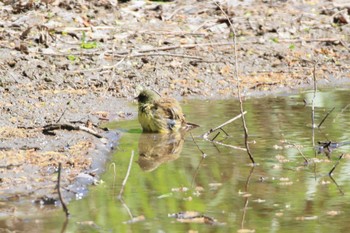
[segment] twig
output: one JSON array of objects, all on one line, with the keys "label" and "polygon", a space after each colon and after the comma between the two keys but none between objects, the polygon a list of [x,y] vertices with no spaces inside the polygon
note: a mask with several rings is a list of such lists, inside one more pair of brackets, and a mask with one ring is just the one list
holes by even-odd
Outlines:
[{"label": "twig", "polygon": [[[113,26],[92,26],[90,27],[67,27],[56,30],[56,32],[58,32],[62,34],[62,32],[66,32],[83,31],[89,31],[106,30],[110,30],[117,29],[117,27]],[[168,31],[141,31],[136,33],[141,34],[153,34],[172,35],[181,35],[179,36],[186,35],[195,35],[193,36],[207,35],[206,33],[202,33],[184,32],[180,32],[174,31],[176,32]],[[175,10],[173,14],[179,12],[177,11],[183,9],[181,8],[177,8],[179,9]]]},{"label": "twig", "polygon": [[287,144],[291,145],[296,148],[303,158],[305,162],[306,165],[310,163],[309,162],[308,160],[300,149],[296,144],[288,142],[284,142]]},{"label": "twig", "polygon": [[219,135],[217,134],[213,139],[209,139],[208,136],[212,133],[218,130],[222,130],[222,127],[236,120],[241,117],[248,112],[246,112],[246,111],[242,113],[244,114],[240,114],[233,118],[216,127],[209,130],[209,131],[202,135],[203,139],[206,139],[204,140],[209,141],[216,144],[232,148],[232,149],[243,150],[244,150],[245,152],[246,148],[239,147],[227,144],[221,142],[215,141],[213,140]]},{"label": "twig", "polygon": [[191,186],[193,189],[194,182],[197,175],[199,171],[200,166],[206,157],[207,156],[204,152],[204,151],[200,149],[200,148],[196,142],[191,132],[190,133],[190,134],[194,143],[197,147],[198,149],[201,153],[202,154],[201,159],[198,165],[192,178]]},{"label": "twig", "polygon": [[151,34],[158,35],[166,35],[183,36],[187,36],[185,35],[192,36],[206,36],[209,34],[205,33],[188,32],[166,31],[140,31],[142,32],[138,32],[138,34],[144,34],[153,35]]},{"label": "twig", "polygon": [[332,181],[336,186],[341,194],[344,195],[345,194],[338,184],[332,176],[329,176]]},{"label": "twig", "polygon": [[234,54],[235,60],[235,64],[234,75],[236,79],[237,85],[238,96],[240,104],[240,111],[242,115],[242,120],[244,131],[245,140],[245,144],[246,150],[251,161],[254,166],[255,162],[249,146],[248,139],[249,135],[248,134],[248,130],[247,125],[245,120],[243,104],[241,96],[241,90],[239,77],[238,72],[238,62],[237,47],[236,32],[234,27],[229,17],[220,5],[220,4],[215,1],[214,2],[220,9],[223,14],[226,18],[230,25],[231,30],[233,34]]},{"label": "twig", "polygon": [[15,164],[9,163],[11,164],[5,165],[0,165],[0,169],[5,169],[10,170],[15,167],[19,167],[23,165],[25,163]]},{"label": "twig", "polygon": [[68,209],[62,197],[60,189],[61,172],[62,164],[61,166],[61,162],[60,164],[59,162],[58,173],[57,188],[60,202],[61,202],[62,207],[64,212],[65,212],[66,218],[70,218],[69,217],[70,214]]},{"label": "twig", "polygon": [[348,9],[344,9],[342,10],[341,10],[335,13],[330,17],[331,21],[330,23],[333,24],[334,17],[340,14],[341,15],[344,17],[343,13],[346,13],[347,15]]},{"label": "twig", "polygon": [[123,56],[122,59],[115,64],[110,66],[104,66],[96,68],[87,69],[81,70],[75,70],[69,72],[73,73],[88,72],[98,71],[102,70],[113,69],[120,65],[126,58],[128,56]]},{"label": "twig", "polygon": [[190,133],[190,134],[194,143],[198,149],[201,153],[203,157],[204,157],[208,156],[204,153],[204,151],[200,149],[200,148],[196,142],[191,132]]},{"label": "twig", "polygon": [[70,219],[66,218],[64,223],[63,224],[60,232],[63,233],[67,232],[66,231],[66,230],[69,220]]},{"label": "twig", "polygon": [[[156,48],[144,49],[143,50],[135,51],[136,54],[140,53],[144,53],[160,51],[164,51],[173,50],[181,48],[186,49],[198,47],[206,47],[217,46],[234,45],[234,43],[230,42],[218,42],[214,43],[210,43],[194,44],[177,45],[173,46],[165,46]],[[118,52],[115,54],[121,55],[125,55],[129,53],[129,52],[124,51],[126,52]]]},{"label": "twig", "polygon": [[322,127],[321,126],[330,114],[331,112],[332,114],[332,112],[335,108],[334,106],[325,116],[322,120],[317,127],[318,128]]},{"label": "twig", "polygon": [[295,147],[301,155],[303,158],[305,162],[305,164],[308,164],[309,162],[302,152],[299,147],[295,146]]},{"label": "twig", "polygon": [[134,150],[133,150],[131,155],[129,164],[127,172],[125,177],[122,183],[122,185],[119,195],[118,194],[118,199],[121,199],[122,197],[122,193],[123,195],[124,190],[128,177],[129,177],[131,168],[134,155]]},{"label": "twig", "polygon": [[[166,46],[155,48],[134,51],[130,55],[130,51],[122,51],[116,52],[112,50],[106,51],[105,54],[109,55],[124,58],[127,54],[131,59],[131,57],[150,56],[167,56],[180,57],[192,59],[195,59],[199,61],[203,61],[203,58],[196,56],[192,56],[179,54],[167,53],[150,53],[153,52],[173,50],[181,48],[184,49],[188,49],[198,47],[209,47],[218,46],[235,45],[231,42],[217,42],[215,43],[190,44],[170,46]],[[100,52],[90,53],[78,52],[74,53],[70,52],[64,53],[52,53],[34,52],[30,52],[33,53],[40,54],[46,56],[63,56],[72,55],[87,56],[91,56],[100,55]],[[95,68],[84,71],[92,71],[104,69],[109,69],[114,68],[118,64],[110,66],[106,66],[99,68]],[[76,71],[71,71],[74,72]]]},{"label": "twig", "polygon": [[169,17],[164,17],[163,20],[166,21],[170,20],[171,18],[177,14],[177,13],[185,8],[184,6],[181,6],[175,10],[173,10],[175,11],[168,16]]},{"label": "twig", "polygon": [[222,128],[219,129],[224,132],[226,136],[229,136],[229,134]]},{"label": "twig", "polygon": [[298,39],[277,39],[278,42],[294,43],[299,42],[297,43],[308,42],[335,42],[340,41],[339,38],[313,38],[311,39],[302,38]]},{"label": "twig", "polygon": [[333,172],[338,165],[341,159],[343,158],[344,154],[341,154],[339,157],[338,161],[336,163],[333,167],[329,172],[329,176],[331,177]]},{"label": "twig", "polygon": [[116,166],[114,162],[110,164],[109,169],[112,167],[113,167],[113,171],[114,177],[112,186],[113,194],[114,194],[115,187],[116,181]]},{"label": "twig", "polygon": [[217,141],[212,141],[208,139],[204,139],[215,144],[227,147],[238,150],[246,151],[246,148],[244,148],[240,147],[227,144]]},{"label": "twig", "polygon": [[220,131],[210,140],[213,141],[214,141],[218,136],[221,132]]},{"label": "twig", "polygon": [[220,129],[228,124],[229,124],[234,121],[241,117],[248,112],[246,111],[244,111],[244,112],[231,119],[216,127],[211,129],[205,133],[202,137],[205,139],[207,139],[210,134]]},{"label": "twig", "polygon": [[315,61],[313,69],[313,80],[314,84],[313,88],[314,92],[313,91],[312,108],[311,118],[312,122],[312,142],[313,148],[315,145],[315,113],[315,101],[317,89],[316,74],[316,67],[317,63]]},{"label": "twig", "polygon": [[66,124],[66,123],[64,124],[49,124],[44,126],[42,132],[45,134],[51,135],[55,135],[55,133],[51,131],[54,131],[52,130],[62,129],[70,131],[75,130],[80,130],[88,133],[98,138],[102,138],[104,137],[93,130],[84,126],[77,126],[70,124]]},{"label": "twig", "polygon": [[337,114],[333,121],[334,123],[336,121],[339,116],[343,114],[343,112],[349,108],[350,104],[347,104],[341,111],[339,114]]},{"label": "twig", "polygon": [[69,104],[70,106],[70,102],[69,100],[66,104],[66,106],[64,110],[61,115],[56,122],[57,123],[60,121],[66,112],[68,108]]},{"label": "twig", "polygon": [[130,209],[121,196],[119,199],[123,206],[126,210],[129,215],[130,219],[132,220],[134,217]]},{"label": "twig", "polygon": [[198,60],[203,60],[203,58],[198,56],[193,56],[181,54],[169,53],[141,53],[139,54],[131,54],[130,57],[135,57],[152,56],[166,56],[177,57],[193,59]]},{"label": "twig", "polygon": [[[249,196],[248,194],[245,198],[245,202],[243,210],[242,218],[241,223],[241,229],[244,229],[244,226],[246,213],[248,209],[249,200]],[[250,171],[249,176],[247,178],[245,185],[245,193],[247,194],[248,192],[250,180],[253,173],[255,167],[253,166]]]}]

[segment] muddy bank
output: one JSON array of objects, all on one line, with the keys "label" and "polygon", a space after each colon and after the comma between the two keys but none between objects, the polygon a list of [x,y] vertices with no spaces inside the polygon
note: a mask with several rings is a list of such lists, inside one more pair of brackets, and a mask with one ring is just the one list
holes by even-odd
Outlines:
[{"label": "muddy bank", "polygon": [[[62,191],[66,200],[83,198],[87,191],[87,185],[100,183],[99,176],[105,169],[105,164],[111,151],[116,147],[120,134],[116,131],[111,131],[99,126],[108,120],[127,119],[134,116],[133,110],[126,106],[124,101],[108,98],[99,101],[95,96],[78,96],[72,97],[64,94],[51,97],[44,96],[50,101],[36,100],[29,97],[13,98],[13,95],[7,98],[7,114],[2,114],[0,133],[0,173],[1,177],[0,194],[0,199],[13,201],[28,200],[35,201],[39,204],[52,204],[58,199],[56,186],[58,163],[62,163],[63,169],[61,177]],[[52,130],[47,131],[45,126],[54,126]],[[69,96],[70,103],[60,104],[65,102]],[[71,130],[70,126],[78,127]]]},{"label": "muddy bank", "polygon": [[[119,136],[116,132],[107,133],[96,127],[104,122],[135,117],[136,107],[129,104],[135,95],[135,91],[139,85],[146,86],[162,93],[180,98],[229,98],[236,95],[236,81],[234,77],[234,53],[232,35],[227,18],[213,1],[175,1],[167,3],[136,1],[113,5],[111,1],[89,1],[84,4],[74,1],[45,1],[4,1],[0,2],[0,154],[0,198],[6,200],[18,200],[25,196],[32,200],[46,196],[58,197],[55,188],[58,162],[63,162],[63,186],[68,196],[79,197],[82,184],[96,182],[111,149]],[[230,5],[222,1],[221,6],[233,23],[237,38],[238,65],[244,95],[294,90],[311,84],[313,79],[313,64],[317,61],[316,76],[319,81],[331,86],[339,81],[348,82],[350,75],[349,37],[350,31],[349,18],[350,4],[340,0],[331,2],[322,0],[317,2],[277,1],[241,2]],[[63,123],[88,126],[108,139],[101,139],[83,131],[55,130],[55,135],[44,135],[41,127],[54,123]]]}]

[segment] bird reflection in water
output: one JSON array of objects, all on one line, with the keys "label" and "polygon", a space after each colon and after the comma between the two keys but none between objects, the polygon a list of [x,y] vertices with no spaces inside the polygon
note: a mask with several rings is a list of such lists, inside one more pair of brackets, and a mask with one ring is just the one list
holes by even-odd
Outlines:
[{"label": "bird reflection in water", "polygon": [[154,170],[164,163],[176,160],[179,156],[182,150],[184,142],[184,138],[185,132],[174,132],[169,134],[159,133],[143,133],[140,135],[138,147],[139,149],[139,157],[137,162],[143,171],[150,172]]}]

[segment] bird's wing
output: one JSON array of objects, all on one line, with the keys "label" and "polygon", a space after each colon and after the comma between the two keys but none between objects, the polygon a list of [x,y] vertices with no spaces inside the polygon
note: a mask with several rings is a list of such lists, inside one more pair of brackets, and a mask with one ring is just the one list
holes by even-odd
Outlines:
[{"label": "bird's wing", "polygon": [[158,115],[162,116],[166,119],[174,120],[183,123],[185,122],[184,113],[183,115],[182,109],[178,101],[172,98],[162,98],[160,99],[155,101],[154,104],[156,110],[159,114]]}]

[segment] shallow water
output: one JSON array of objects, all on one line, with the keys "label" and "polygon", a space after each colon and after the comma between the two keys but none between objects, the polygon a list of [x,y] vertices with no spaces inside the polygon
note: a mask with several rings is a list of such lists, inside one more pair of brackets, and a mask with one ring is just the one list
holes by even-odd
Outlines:
[{"label": "shallow water", "polygon": [[[259,165],[253,168],[245,151],[230,148],[203,140],[200,136],[210,129],[239,114],[237,99],[217,101],[190,101],[181,103],[188,120],[202,126],[187,135],[158,136],[141,134],[140,126],[137,121],[119,122],[114,126],[120,129],[123,135],[117,150],[112,157],[106,173],[102,177],[103,183],[90,189],[88,196],[82,200],[71,202],[68,207],[72,215],[68,223],[64,226],[64,215],[60,209],[43,213],[33,207],[33,216],[18,217],[14,216],[2,221],[2,228],[16,229],[28,232],[56,232],[62,230],[69,232],[138,232],[142,231],[155,232],[184,232],[188,231],[211,232],[289,232],[342,232],[349,228],[350,171],[349,146],[344,146],[333,151],[329,160],[322,154],[316,156],[312,141],[311,112],[312,91],[297,95],[258,98],[245,100],[246,119],[250,135],[249,139],[251,150],[255,160]],[[318,91],[315,101],[315,123],[319,124],[328,111],[336,107],[320,128],[315,130],[315,141],[350,141],[350,107],[346,107],[350,102],[350,91],[345,90]],[[224,127],[229,136],[222,132],[215,140],[226,144],[243,147],[245,143],[240,119]],[[117,198],[121,190],[123,181],[127,172],[132,151],[136,152],[130,167],[130,171],[121,200]],[[171,215],[182,212],[187,213],[198,212],[198,217],[178,220]],[[342,152],[346,154],[332,174],[336,183],[329,178],[328,174]],[[307,166],[297,147],[310,162]],[[133,217],[135,222],[129,223]],[[215,132],[209,137],[214,138]]]}]

